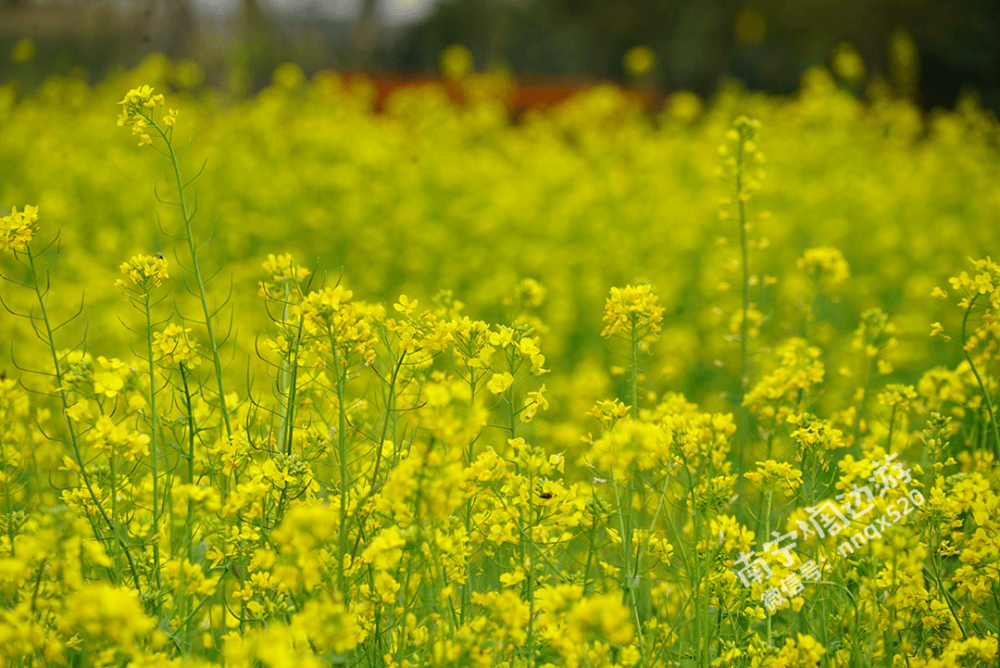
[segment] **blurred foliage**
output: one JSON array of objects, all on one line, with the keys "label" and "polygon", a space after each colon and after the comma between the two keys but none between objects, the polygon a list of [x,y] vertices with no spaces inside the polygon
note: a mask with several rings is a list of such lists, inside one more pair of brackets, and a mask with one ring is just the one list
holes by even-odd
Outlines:
[{"label": "blurred foliage", "polygon": [[766,0],[735,3],[716,0],[689,2],[650,0],[611,3],[585,0],[542,0],[522,3],[458,0],[442,3],[433,14],[402,37],[399,49],[404,67],[428,68],[435,54],[450,43],[463,43],[473,51],[479,64],[506,63],[518,74],[537,77],[572,76],[624,78],[622,55],[638,44],[653,50],[659,63],[652,79],[667,89],[685,88],[707,95],[716,90],[722,77],[735,76],[752,88],[785,93],[796,88],[801,72],[814,65],[827,64],[838,43],[854,44],[875,75],[893,76],[893,55],[887,47],[902,32],[911,36],[919,56],[918,69],[923,73],[918,98],[925,107],[950,106],[966,85],[978,91],[993,109],[1000,105],[1000,33],[994,29],[1000,22],[1000,9],[996,3],[956,0],[944,2],[868,0],[858,2]]},{"label": "blurred foliage", "polygon": [[[794,96],[770,96],[730,85],[711,100],[677,92],[655,116],[618,88],[597,85],[562,105],[511,121],[503,102],[509,80],[470,71],[471,54],[458,45],[444,52],[442,67],[466,101],[456,104],[443,84],[398,89],[376,113],[373,84],[283,64],[253,97],[204,86],[198,65],[157,56],[91,87],[79,76],[48,80],[32,95],[0,85],[0,208],[1,335],[0,380],[0,666],[481,667],[870,668],[889,665],[929,668],[993,665],[997,655],[1000,476],[996,400],[1000,321],[1000,264],[979,258],[998,245],[1000,124],[968,97],[952,111],[923,115],[910,99],[914,44],[901,32],[892,40],[900,88],[872,84],[856,95],[866,64],[850,47],[838,48],[833,69],[809,69]],[[625,60],[640,77],[656,66],[656,53],[639,49]]]},{"label": "blurred foliage", "polygon": [[568,76],[621,79],[626,76],[621,57],[633,46],[642,45],[653,50],[659,63],[652,80],[668,89],[685,88],[707,95],[715,91],[724,76],[734,76],[752,88],[777,92],[794,91],[802,72],[813,65],[827,64],[838,43],[853,43],[874,73],[888,78],[894,74],[893,57],[887,47],[902,32],[911,36],[919,56],[918,68],[922,75],[918,99],[926,107],[951,105],[966,85],[978,91],[993,109],[1000,105],[1000,10],[998,4],[968,0],[864,0],[846,3],[839,0],[754,0],[739,3],[722,0],[634,0],[611,3],[594,0],[539,0],[535,2],[492,2],[488,0],[455,0],[439,5],[435,13],[403,35],[399,49],[402,67],[428,68],[442,48],[456,42],[468,46],[481,66],[504,62],[520,75],[537,77]]},{"label": "blurred foliage", "polygon": [[[0,6],[0,54],[10,54],[26,36],[37,44],[36,55],[0,70],[0,77],[33,89],[48,75],[83,67],[94,81],[119,66],[132,66],[153,51],[200,62],[210,81],[247,92],[261,90],[278,64],[293,60],[310,73],[329,68],[383,74],[437,72],[441,52],[458,43],[468,49],[478,70],[502,67],[525,79],[630,79],[668,91],[683,89],[710,96],[731,76],[753,89],[779,93],[793,92],[803,71],[820,64],[829,67],[846,46],[855,50],[867,67],[856,83],[861,86],[885,80],[926,109],[952,106],[963,93],[976,92],[988,108],[1000,108],[1000,4],[975,0],[809,0],[749,0],[737,3],[720,0],[633,0],[611,3],[589,0],[442,0],[427,16],[412,24],[395,26],[384,23],[385,1],[366,0],[354,20],[338,20],[311,14],[278,14],[259,0],[241,0],[234,16],[223,24],[199,18],[188,1],[137,0],[122,6],[104,2],[34,3],[21,1],[13,8]],[[638,47],[654,58],[655,66],[635,77],[623,60]]]},{"label": "blurred foliage", "polygon": [[[197,184],[199,223],[223,242],[206,262],[233,275],[237,315],[253,311],[258,267],[268,253],[287,250],[332,284],[341,276],[362,299],[390,299],[403,292],[426,302],[446,287],[478,317],[502,319],[519,280],[534,278],[550,291],[543,312],[545,348],[553,368],[584,374],[611,354],[599,337],[600,305],[609,286],[644,280],[653,284],[666,308],[661,368],[650,373],[650,384],[664,383],[706,401],[731,388],[735,347],[709,332],[733,327],[739,307],[735,222],[719,218],[719,199],[732,197],[731,186],[717,178],[716,146],[735,115],[746,110],[762,120],[768,177],[754,201],[751,266],[756,281],[778,280],[754,297],[767,333],[794,334],[809,328],[824,346],[854,328],[864,310],[884,304],[906,343],[891,361],[907,379],[932,362],[953,359],[958,351],[932,347],[926,322],[942,318],[928,303],[929,290],[969,256],[996,246],[999,210],[996,119],[967,98],[952,112],[923,116],[911,103],[877,86],[864,101],[825,69],[810,70],[795,96],[770,97],[730,86],[707,104],[689,92],[670,97],[662,114],[653,117],[613,87],[596,87],[547,112],[532,112],[511,125],[494,78],[471,74],[460,80],[470,102],[456,105],[438,85],[401,89],[391,96],[383,113],[372,112],[373,87],[326,72],[308,80],[294,64],[278,68],[269,87],[248,100],[200,85],[197,66],[153,57],[138,69],[91,87],[79,78],[51,79],[32,96],[19,96],[11,85],[0,88],[0,205],[37,201],[51,229],[63,228],[61,245],[75,250],[57,270],[60,282],[108,286],[86,296],[92,313],[120,307],[112,286],[119,263],[133,252],[173,254],[156,230],[158,219],[169,227],[175,209],[158,205],[152,188],[121,188],[122,177],[139,184],[167,176],[132,149],[107,119],[115,93],[140,81],[175,90],[182,134],[198,127],[198,142],[182,159],[191,171],[206,164]],[[827,246],[842,249],[853,276],[849,290],[820,291],[795,264],[806,249]],[[103,328],[89,333],[92,344],[121,343],[127,332]],[[250,350],[258,324],[236,320],[241,346]],[[584,410],[594,395],[578,384],[576,410]],[[59,308],[71,312],[80,295],[69,290]],[[852,353],[831,348],[835,369]]]}]

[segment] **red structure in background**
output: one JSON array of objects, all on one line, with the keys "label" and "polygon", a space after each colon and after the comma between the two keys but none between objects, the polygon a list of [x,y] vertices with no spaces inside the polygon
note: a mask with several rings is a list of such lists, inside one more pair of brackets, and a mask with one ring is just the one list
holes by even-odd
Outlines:
[{"label": "red structure in background", "polygon": [[[652,89],[639,89],[605,81],[586,81],[564,82],[558,81],[536,82],[525,82],[511,81],[509,89],[502,97],[512,117],[516,118],[533,109],[542,109],[559,104],[596,85],[613,85],[649,111],[655,110],[662,102],[662,94]],[[344,78],[348,85],[363,82],[373,88],[375,95],[374,104],[376,111],[382,111],[389,96],[397,90],[410,87],[431,86],[442,88],[453,102],[462,103],[467,99],[467,94],[460,84],[436,78],[381,75],[375,77],[358,74],[349,74]]]}]

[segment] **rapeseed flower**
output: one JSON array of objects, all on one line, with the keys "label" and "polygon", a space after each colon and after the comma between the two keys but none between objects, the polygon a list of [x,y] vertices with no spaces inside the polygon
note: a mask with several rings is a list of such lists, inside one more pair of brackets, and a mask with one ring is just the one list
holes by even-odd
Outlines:
[{"label": "rapeseed flower", "polygon": [[612,288],[610,296],[606,299],[602,336],[608,338],[619,333],[637,332],[640,339],[655,339],[660,332],[664,308],[658,304],[658,298],[649,285],[630,285],[623,288]]},{"label": "rapeseed flower", "polygon": [[0,217],[0,251],[25,252],[37,231],[38,208],[27,204],[20,213],[16,207],[12,207],[10,214]]},{"label": "rapeseed flower", "polygon": [[129,261],[120,264],[120,271],[129,280],[118,279],[114,284],[127,295],[133,291],[141,297],[148,295],[152,290],[161,286],[164,280],[169,279],[167,263],[161,254],[154,256],[141,254],[132,257]]},{"label": "rapeseed flower", "polygon": [[[89,210],[106,222],[99,235],[67,224],[62,248],[35,249],[36,207],[2,217],[3,330],[16,347],[0,378],[0,665],[399,666],[643,666],[685,661],[697,666],[984,665],[996,662],[998,458],[996,355],[1000,352],[1000,268],[988,258],[961,263],[966,252],[993,244],[990,227],[967,225],[970,195],[984,220],[999,210],[984,184],[994,183],[996,123],[970,103],[926,119],[908,102],[877,92],[863,105],[823,70],[809,72],[798,96],[781,101],[728,89],[709,104],[678,92],[655,123],[616,89],[603,86],[511,125],[466,56],[454,49],[450,73],[470,95],[462,107],[433,87],[398,91],[376,115],[361,86],[283,66],[261,95],[229,107],[190,95],[191,117],[213,117],[196,150],[210,156],[198,186],[198,207],[218,220],[219,256],[204,247],[184,158],[171,144],[178,115],[150,85],[127,92],[119,119],[143,145],[161,141],[177,184],[165,222],[191,250],[177,271],[158,255],[138,255],[123,264],[118,285],[147,318],[138,331],[110,306],[112,249],[149,246],[156,228],[120,223],[140,219],[150,190],[108,188],[94,155],[139,182],[161,174],[103,139],[95,105],[54,105],[62,96],[107,101],[107,89],[52,81],[36,101],[5,106],[4,133],[29,139],[43,132],[75,151],[54,157],[32,144],[31,160],[60,162],[60,189],[30,170],[12,171],[11,192],[46,191],[53,218]],[[194,82],[190,66],[153,58],[142,67],[145,81]],[[89,329],[63,322],[80,306],[59,281],[87,285]],[[709,149],[720,141],[726,194],[720,223],[718,185],[697,182],[721,162]],[[773,222],[744,210],[757,197],[779,202]],[[904,233],[885,223],[916,209],[926,212]],[[0,142],[0,158],[25,160],[25,142]],[[185,280],[202,308],[194,315],[170,278]],[[859,68],[840,52],[833,60],[850,86]],[[778,176],[775,195],[760,193],[765,163]],[[231,292],[214,283],[205,255],[232,280]],[[733,217],[740,222],[740,259],[728,245]],[[666,197],[680,226],[654,218]],[[729,303],[732,287],[743,273],[743,306]],[[734,341],[742,343],[739,374],[732,363]],[[351,286],[323,270],[342,266]],[[610,286],[633,275],[650,282]]]}]

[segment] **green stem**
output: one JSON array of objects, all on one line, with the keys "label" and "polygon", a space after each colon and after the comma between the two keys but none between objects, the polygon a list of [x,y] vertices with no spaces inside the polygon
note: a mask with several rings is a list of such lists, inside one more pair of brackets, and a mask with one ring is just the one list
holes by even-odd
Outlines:
[{"label": "green stem", "polygon": [[132,574],[134,587],[141,595],[141,587],[132,555],[124,540],[118,533],[114,524],[104,508],[93,487],[86,471],[77,433],[72,420],[66,412],[70,406],[62,372],[59,366],[59,358],[55,345],[45,300],[39,283],[33,255],[29,247],[25,252],[28,259],[32,285],[40,308],[42,322],[45,326],[46,340],[52,360],[65,420],[76,463],[80,470],[80,477],[92,501],[105,524],[124,552]]},{"label": "green stem", "polygon": [[[279,382],[279,393],[281,405],[281,419],[279,431],[279,448],[288,455],[292,454],[295,412],[295,400],[297,389],[297,378],[299,350],[301,342],[305,319],[299,316],[299,322],[295,335],[291,341],[287,358],[282,359],[282,365]],[[290,297],[289,290],[285,287],[284,304],[282,319],[283,330],[288,320],[288,301]]]},{"label": "green stem", "polygon": [[[531,521],[534,516],[534,507],[531,501],[532,496],[529,496],[528,511],[529,522],[526,531],[522,528],[521,537],[522,542],[527,536],[528,554],[523,563],[527,571],[527,593],[529,600],[528,639],[528,655],[529,659],[528,666],[535,666],[536,641],[534,624],[535,612],[535,576],[534,572],[535,566],[533,536],[531,530]],[[529,477],[528,490],[534,490],[534,475]]]},{"label": "green stem", "polygon": [[117,494],[117,475],[114,452],[109,452],[109,471],[111,490],[110,496],[111,502],[111,519],[116,540],[111,541],[112,552],[111,557],[116,575],[118,573],[120,564],[119,553],[119,548],[117,540],[119,536],[118,529]]},{"label": "green stem", "polygon": [[934,566],[934,572],[933,572],[938,590],[945,602],[964,639],[968,638],[965,628],[958,616],[950,594],[946,589],[940,575],[940,565],[938,564],[936,555],[932,555],[931,561]]},{"label": "green stem", "polygon": [[741,396],[746,392],[748,380],[748,323],[750,282],[749,259],[745,203],[743,196],[743,179],[744,141],[741,139],[738,145],[737,155],[736,184],[742,266],[742,309],[741,332],[741,374],[740,378]]},{"label": "green stem", "polygon": [[997,461],[1000,461],[1000,434],[996,421],[996,414],[994,410],[992,400],[983,380],[980,375],[969,351],[966,346],[966,329],[968,319],[974,304],[979,295],[977,294],[970,301],[963,318],[961,333],[963,351],[973,373],[979,386],[988,410],[988,418],[994,437],[994,449]]},{"label": "green stem", "polygon": [[740,343],[740,374],[736,409],[738,413],[738,438],[736,444],[739,466],[737,492],[742,495],[744,483],[743,474],[746,470],[746,445],[749,439],[749,412],[742,404],[749,385],[748,356],[750,272],[749,267],[749,250],[747,234],[746,209],[743,193],[743,176],[745,140],[741,136],[737,149],[735,174],[742,270],[742,309]]},{"label": "green stem", "polygon": [[631,329],[631,364],[632,368],[631,381],[631,416],[634,421],[638,418],[638,380],[639,370],[638,366],[639,362],[639,336],[634,322]]},{"label": "green stem", "polygon": [[191,270],[194,275],[200,301],[202,305],[207,334],[216,376],[219,401],[227,436],[233,436],[226,401],[221,360],[213,325],[213,317],[208,304],[207,294],[199,260],[199,250],[194,235],[192,225],[193,215],[189,210],[185,194],[185,185],[182,179],[178,158],[169,134],[150,118],[145,118],[164,140],[173,170],[187,240],[192,263]]},{"label": "green stem", "polygon": [[[515,404],[515,392],[514,387],[515,383],[512,381],[507,391],[506,401],[508,405],[509,413],[509,421],[510,439],[517,439],[517,412]],[[513,375],[515,371],[513,359],[510,357],[508,361]]]},{"label": "green stem", "polygon": [[345,403],[346,399],[347,365],[341,363],[341,357],[337,349],[336,342],[331,332],[330,338],[336,366],[336,391],[338,402],[338,423],[337,438],[341,485],[340,486],[340,523],[338,541],[338,582],[345,605],[347,601],[347,589],[346,576],[344,568],[344,559],[347,553],[348,466],[347,457],[347,440],[346,436],[347,420]]},{"label": "green stem", "polygon": [[159,473],[158,469],[159,449],[158,415],[156,403],[155,361],[152,344],[152,325],[150,299],[148,293],[144,297],[143,303],[146,320],[146,337],[150,390],[149,388],[151,429],[150,459],[153,501],[152,505],[153,557],[154,561],[153,566],[156,589],[157,590],[155,607],[159,610],[160,574],[159,529],[159,517],[160,511],[158,481]]},{"label": "green stem", "polygon": [[[195,429],[191,397],[188,384],[186,371],[183,362],[179,366],[181,375],[184,395],[189,446],[187,457],[187,484],[194,485],[195,478],[194,471]],[[194,558],[193,513],[193,503],[189,497],[187,504],[184,528],[184,537],[186,546],[187,558],[193,562]],[[188,640],[191,634],[190,625],[194,613],[193,611],[186,616],[183,626],[184,639]]]},{"label": "green stem", "polygon": [[[773,493],[769,490],[766,494],[765,529],[764,536],[766,540],[771,540],[771,532],[770,525],[773,497]],[[769,648],[772,644],[772,616],[770,612],[768,612],[767,621],[767,644]]]}]

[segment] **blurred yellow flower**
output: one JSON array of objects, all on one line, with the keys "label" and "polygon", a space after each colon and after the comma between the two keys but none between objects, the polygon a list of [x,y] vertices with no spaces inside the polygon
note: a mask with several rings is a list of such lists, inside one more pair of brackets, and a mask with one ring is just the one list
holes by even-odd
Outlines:
[{"label": "blurred yellow flower", "polygon": [[626,70],[632,77],[640,77],[646,74],[652,70],[656,63],[656,58],[654,53],[649,47],[643,46],[637,46],[628,50],[623,57],[623,63]]}]

